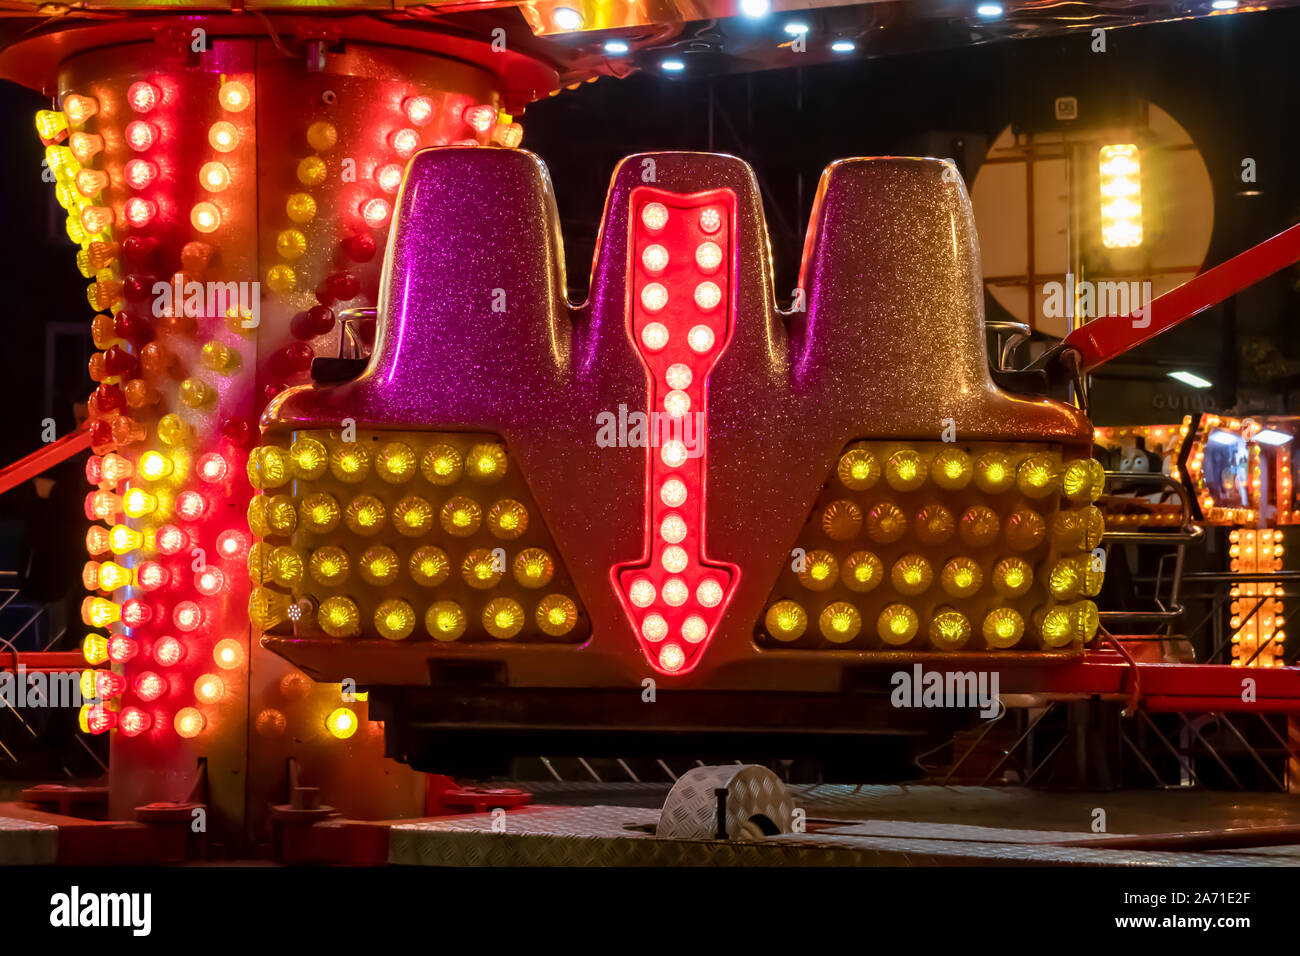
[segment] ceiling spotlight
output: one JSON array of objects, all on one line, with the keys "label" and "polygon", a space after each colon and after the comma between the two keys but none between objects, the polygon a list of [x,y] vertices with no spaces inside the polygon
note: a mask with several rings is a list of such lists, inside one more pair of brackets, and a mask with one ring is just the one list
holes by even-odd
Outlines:
[{"label": "ceiling spotlight", "polygon": [[682,72],[685,68],[685,64],[682,60],[673,58],[661,61],[660,66],[663,71],[673,73]]},{"label": "ceiling spotlight", "polygon": [[976,12],[979,16],[987,18],[994,18],[1002,16],[1004,11],[1003,6],[998,3],[987,2],[976,5]]},{"label": "ceiling spotlight", "polygon": [[830,48],[833,53],[840,54],[853,53],[856,49],[856,42],[846,39],[840,39],[832,42]]},{"label": "ceiling spotlight", "polygon": [[791,21],[784,24],[784,32],[789,35],[796,36],[807,34],[810,28],[806,23],[799,21]]},{"label": "ceiling spotlight", "polygon": [[770,0],[741,0],[740,7],[742,14],[751,18],[760,18],[766,16],[770,12],[771,6]]},{"label": "ceiling spotlight", "polygon": [[1278,446],[1286,444],[1292,441],[1293,436],[1287,433],[1272,429],[1264,428],[1255,434],[1252,440],[1273,446]]},{"label": "ceiling spotlight", "polygon": [[1212,9],[1221,11],[1234,9],[1239,5],[1237,0],[1213,0],[1211,5]]},{"label": "ceiling spotlight", "polygon": [[568,7],[557,7],[553,13],[553,22],[556,28],[563,31],[573,31],[581,29],[584,21],[582,15],[575,9]]},{"label": "ceiling spotlight", "polygon": [[1168,376],[1182,383],[1194,388],[1203,389],[1212,387],[1213,383],[1191,372],[1182,370],[1168,372]]},{"label": "ceiling spotlight", "polygon": [[612,39],[605,42],[603,49],[606,54],[614,56],[622,56],[627,54],[630,48],[626,41],[618,39]]}]

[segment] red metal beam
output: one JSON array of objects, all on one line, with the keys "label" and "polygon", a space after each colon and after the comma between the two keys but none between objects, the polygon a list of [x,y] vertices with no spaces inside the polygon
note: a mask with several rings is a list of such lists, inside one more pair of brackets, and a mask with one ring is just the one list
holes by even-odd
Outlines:
[{"label": "red metal beam", "polygon": [[0,495],[90,447],[91,439],[89,429],[81,428],[64,436],[0,470]]},{"label": "red metal beam", "polygon": [[[38,672],[53,673],[80,672],[90,667],[81,651],[56,651],[52,652],[18,652],[17,663],[25,668],[28,673]],[[14,661],[13,654],[0,649],[0,671],[6,670],[13,666]]]},{"label": "red metal beam", "polygon": [[1063,345],[1081,354],[1083,371],[1089,371],[1113,359],[1195,315],[1300,260],[1300,225],[1295,225],[1150,301],[1146,309],[1127,314],[1101,317],[1078,328],[1065,338]]}]

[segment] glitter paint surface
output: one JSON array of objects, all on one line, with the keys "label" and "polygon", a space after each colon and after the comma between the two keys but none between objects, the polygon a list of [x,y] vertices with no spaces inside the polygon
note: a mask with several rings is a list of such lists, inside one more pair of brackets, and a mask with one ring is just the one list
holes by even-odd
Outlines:
[{"label": "glitter paint surface", "polygon": [[[441,148],[416,154],[400,193],[380,302],[377,342],[367,370],[350,383],[292,388],[275,398],[262,423],[271,435],[353,419],[359,429],[483,430],[501,434],[526,479],[593,621],[592,639],[579,648],[566,648],[562,676],[549,655],[511,663],[511,680],[586,686],[640,680],[648,668],[609,582],[609,567],[644,548],[645,448],[599,447],[597,414],[644,408],[648,378],[628,335],[628,210],[647,158],[654,160],[657,188],[684,193],[730,188],[738,200],[732,280],[737,316],[732,340],[709,379],[708,538],[711,555],[743,567],[741,583],[701,664],[682,681],[701,687],[753,686],[761,664],[752,639],[756,623],[814,501],[847,442],[857,439],[937,440],[951,418],[959,441],[1051,442],[1087,454],[1092,426],[1079,410],[1050,400],[1015,397],[998,389],[990,379],[983,333],[983,292],[971,205],[959,177],[944,176],[948,163],[929,159],[853,159],[834,164],[824,172],[811,218],[801,275],[807,311],[784,315],[774,306],[768,242],[757,185],[749,166],[733,156],[660,152],[629,157],[616,168],[609,191],[587,304],[571,308],[564,298],[564,266],[549,176],[538,158],[520,150]],[[822,652],[783,651],[782,674],[764,679],[781,687],[830,688],[838,681],[838,666]],[[293,657],[287,640],[272,646]]]}]

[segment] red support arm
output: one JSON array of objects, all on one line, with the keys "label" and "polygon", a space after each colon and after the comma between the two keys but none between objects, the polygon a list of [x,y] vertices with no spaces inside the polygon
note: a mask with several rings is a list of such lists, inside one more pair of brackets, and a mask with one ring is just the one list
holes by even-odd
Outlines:
[{"label": "red support arm", "polygon": [[89,429],[82,428],[66,435],[0,470],[0,494],[4,493],[78,453],[89,448],[91,441]]},{"label": "red support arm", "polygon": [[1247,288],[1285,267],[1300,261],[1300,225],[1295,225],[1152,300],[1145,309],[1126,315],[1101,317],[1071,332],[1063,342],[1064,347],[1073,349],[1080,354],[1082,371],[1090,371],[1189,318]]}]

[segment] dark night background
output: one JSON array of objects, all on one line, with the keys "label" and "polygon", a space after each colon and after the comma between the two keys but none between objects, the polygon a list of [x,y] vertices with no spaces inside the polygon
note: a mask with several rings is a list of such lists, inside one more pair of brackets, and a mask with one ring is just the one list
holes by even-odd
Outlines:
[{"label": "dark night background", "polygon": [[[926,153],[961,136],[992,136],[1031,107],[1063,94],[1108,103],[1141,96],[1165,109],[1189,131],[1208,165],[1215,192],[1215,226],[1206,265],[1215,264],[1292,224],[1300,204],[1295,177],[1297,81],[1292,66],[1300,25],[1300,10],[1151,25],[1109,32],[1107,53],[1093,54],[1087,30],[1065,38],[1013,41],[939,52],[709,78],[641,73],[624,80],[604,79],[530,107],[523,118],[525,143],[549,164],[561,213],[572,295],[582,299],[608,178],[621,156],[648,149],[709,149],[738,155],[755,167],[763,187],[780,294],[794,286],[806,218],[821,169],[836,158],[865,155]],[[90,311],[51,186],[41,180],[42,150],[31,123],[34,111],[48,105],[39,94],[0,83],[0,124],[7,148],[0,152],[0,257],[3,267],[5,345],[0,355],[7,424],[0,432],[0,463],[8,463],[39,447],[42,419],[53,416],[61,434],[73,425],[73,407],[89,393]],[[1295,273],[1290,270],[1238,298],[1232,313],[1217,307],[1148,345],[1124,364],[1130,370],[1156,358],[1213,367],[1217,407],[1293,411],[1296,313]],[[30,483],[0,498],[0,568],[16,567],[33,535],[69,537],[77,566],[81,486],[61,481],[57,501],[38,499]],[[1150,394],[1172,388],[1162,371],[1151,371],[1145,382],[1121,375],[1097,388],[1098,423],[1164,421],[1178,416],[1151,408]],[[1239,197],[1241,159],[1257,160],[1259,196]],[[1270,369],[1242,353],[1272,342]],[[980,155],[957,157],[970,182]]]}]

